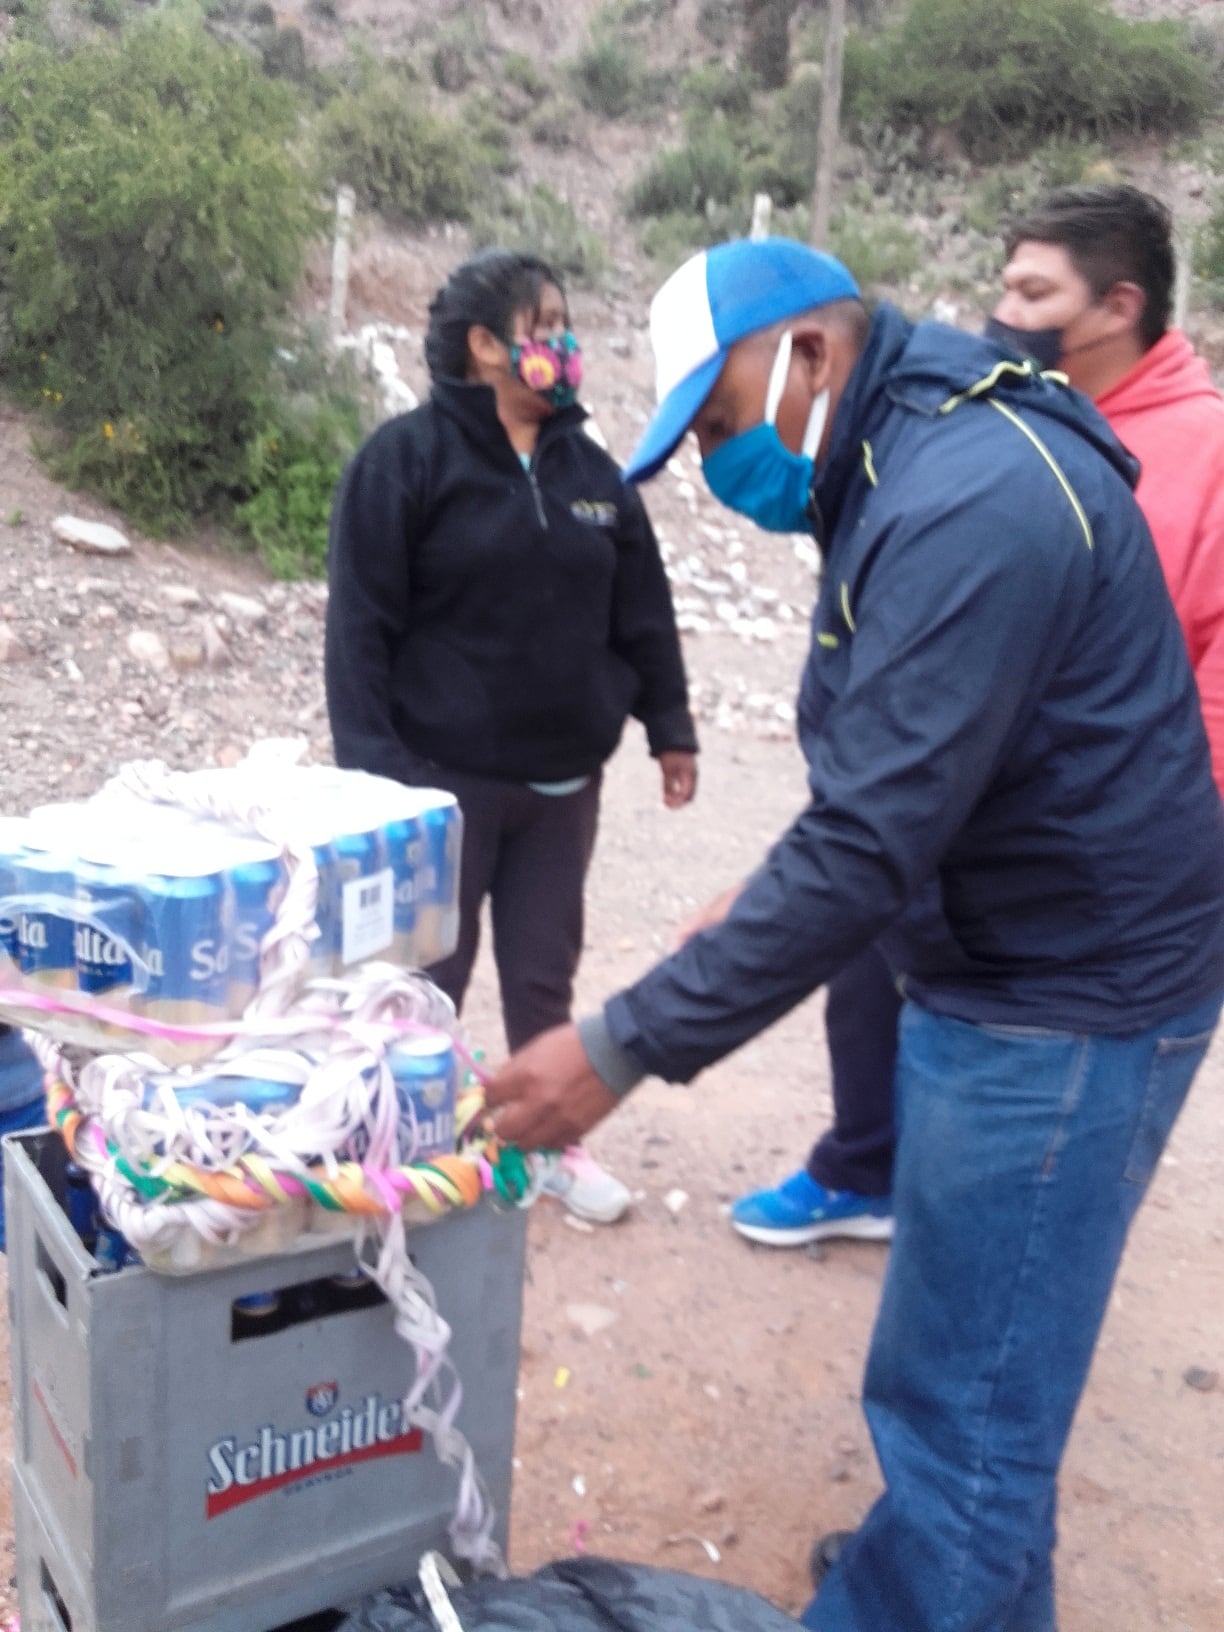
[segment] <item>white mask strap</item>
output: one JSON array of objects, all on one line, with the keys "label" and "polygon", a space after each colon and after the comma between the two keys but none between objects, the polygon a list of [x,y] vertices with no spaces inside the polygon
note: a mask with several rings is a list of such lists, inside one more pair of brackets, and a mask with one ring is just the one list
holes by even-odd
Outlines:
[{"label": "white mask strap", "polygon": [[[788,379],[793,347],[792,331],[788,329],[781,336],[769,377],[765,405],[764,424],[775,426],[778,407]],[[830,397],[827,387],[814,398],[806,427],[802,446],[804,455],[814,459],[822,439],[828,414]]]},{"label": "white mask strap", "polygon": [[787,382],[792,353],[792,332],[788,329],[782,335],[775,356],[768,383],[765,404],[764,423],[770,426],[774,425],[781,398]]},{"label": "white mask strap", "polygon": [[830,393],[827,387],[814,398],[806,427],[802,446],[804,454],[814,461],[823,436],[830,404]]}]

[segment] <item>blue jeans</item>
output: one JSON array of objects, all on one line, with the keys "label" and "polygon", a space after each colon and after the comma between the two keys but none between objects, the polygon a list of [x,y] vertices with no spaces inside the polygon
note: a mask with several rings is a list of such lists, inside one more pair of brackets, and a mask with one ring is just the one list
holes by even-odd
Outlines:
[{"label": "blue jeans", "polygon": [[[19,1033],[0,1026],[0,1136],[41,1126],[46,1123],[42,1069]],[[6,1246],[3,1206],[3,1167],[0,1163],[0,1251],[4,1251]]]},{"label": "blue jeans", "polygon": [[957,1022],[906,1005],[902,1013],[897,1083],[899,1137],[894,1184],[896,1231],[866,1372],[864,1404],[886,1488],[806,1611],[802,1623],[821,1632],[1056,1632],[1053,1568],[1057,1474],[1129,1228],[1219,1017],[1221,994],[1137,1037],[1115,1038]]}]

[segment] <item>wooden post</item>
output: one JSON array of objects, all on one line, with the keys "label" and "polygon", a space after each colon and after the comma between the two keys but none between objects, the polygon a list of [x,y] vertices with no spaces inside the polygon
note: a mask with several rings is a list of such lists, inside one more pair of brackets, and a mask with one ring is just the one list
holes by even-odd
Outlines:
[{"label": "wooden post", "polygon": [[346,332],[346,321],[350,242],[356,195],[351,187],[344,185],[339,188],[336,201],[335,233],[333,247],[331,294],[329,312],[329,331],[333,343]]},{"label": "wooden post", "polygon": [[846,0],[828,0],[828,16],[821,85],[821,113],[818,141],[817,165],[812,207],[811,244],[818,248],[825,248],[829,228],[839,135],[846,23]]}]

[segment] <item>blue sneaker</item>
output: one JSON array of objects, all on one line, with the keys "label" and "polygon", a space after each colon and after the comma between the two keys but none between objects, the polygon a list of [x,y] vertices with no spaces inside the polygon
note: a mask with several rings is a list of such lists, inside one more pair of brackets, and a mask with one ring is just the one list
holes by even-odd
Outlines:
[{"label": "blue sneaker", "polygon": [[743,1236],[752,1241],[779,1246],[796,1246],[832,1237],[878,1240],[890,1240],[893,1233],[893,1213],[891,1197],[869,1198],[850,1191],[828,1190],[812,1178],[806,1170],[800,1170],[773,1188],[756,1191],[734,1202],[730,1215],[732,1226]]}]

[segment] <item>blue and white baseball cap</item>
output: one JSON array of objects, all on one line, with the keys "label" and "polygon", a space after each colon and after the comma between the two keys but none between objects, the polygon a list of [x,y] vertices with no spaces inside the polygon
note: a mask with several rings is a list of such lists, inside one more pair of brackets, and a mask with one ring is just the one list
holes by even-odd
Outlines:
[{"label": "blue and white baseball cap", "polygon": [[768,238],[724,243],[695,255],[668,278],[651,302],[650,329],[656,364],[657,410],[624,471],[625,480],[640,482],[652,477],[672,454],[715,385],[732,344],[781,320],[839,300],[859,297],[859,290],[849,271],[836,258],[789,239]]}]

